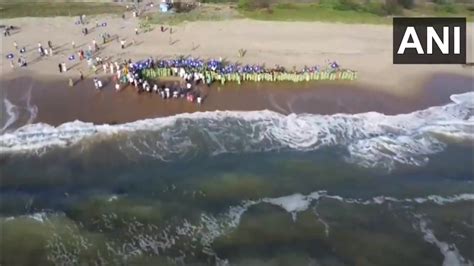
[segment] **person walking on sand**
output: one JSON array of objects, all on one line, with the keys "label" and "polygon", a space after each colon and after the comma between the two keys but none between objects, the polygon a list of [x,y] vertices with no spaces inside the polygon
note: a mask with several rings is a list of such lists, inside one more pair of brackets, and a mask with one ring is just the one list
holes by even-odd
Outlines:
[{"label": "person walking on sand", "polygon": [[99,48],[95,39],[93,39],[92,43],[94,48],[94,52],[95,51],[99,50]]},{"label": "person walking on sand", "polygon": [[44,50],[41,43],[38,43],[38,51],[41,56],[44,56]]}]

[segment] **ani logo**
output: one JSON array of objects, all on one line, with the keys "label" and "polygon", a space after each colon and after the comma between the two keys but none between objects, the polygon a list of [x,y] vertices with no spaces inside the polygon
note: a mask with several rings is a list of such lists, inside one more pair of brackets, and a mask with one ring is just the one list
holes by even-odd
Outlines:
[{"label": "ani logo", "polygon": [[466,18],[393,18],[393,64],[466,64]]}]

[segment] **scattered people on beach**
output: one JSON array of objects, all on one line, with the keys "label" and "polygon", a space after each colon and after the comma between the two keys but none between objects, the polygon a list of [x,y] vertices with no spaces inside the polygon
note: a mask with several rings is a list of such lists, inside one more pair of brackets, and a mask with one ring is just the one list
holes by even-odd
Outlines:
[{"label": "scattered people on beach", "polygon": [[85,24],[86,22],[86,15],[84,14],[80,16],[79,17],[80,24]]},{"label": "scattered people on beach", "polygon": [[40,55],[40,56],[44,56],[45,55],[44,48],[43,48],[41,43],[38,43],[38,51]]},{"label": "scattered people on beach", "polygon": [[99,49],[99,47],[95,39],[93,39],[92,44],[94,48],[94,51],[98,51]]},{"label": "scattered people on beach", "polygon": [[13,28],[13,26],[7,26],[9,27],[5,27],[4,32],[4,36],[6,37],[11,35],[10,30],[14,29]]},{"label": "scattered people on beach", "polygon": [[27,62],[25,58],[22,56],[20,56],[18,60],[18,65],[21,67],[25,67],[27,66]]}]

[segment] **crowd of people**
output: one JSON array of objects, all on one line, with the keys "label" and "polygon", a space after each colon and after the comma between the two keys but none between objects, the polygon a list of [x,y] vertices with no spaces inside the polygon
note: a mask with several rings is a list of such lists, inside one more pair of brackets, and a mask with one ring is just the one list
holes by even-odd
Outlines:
[{"label": "crowd of people", "polygon": [[[186,78],[181,82],[176,82],[171,86],[160,85],[158,80],[147,79],[143,75],[143,62],[134,63],[131,59],[120,62],[104,62],[99,60],[95,60],[96,64],[98,61],[102,66],[104,74],[113,74],[112,80],[115,84],[115,90],[120,91],[123,87],[132,86],[136,89],[137,93],[146,93],[157,94],[163,99],[184,99],[189,102],[194,102],[200,105],[205,97],[198,88],[199,81],[190,78]],[[97,77],[93,79],[95,89],[101,89],[103,86],[102,81]],[[154,60],[149,58],[145,63],[154,68]]]},{"label": "crowd of people", "polygon": [[227,81],[234,81],[240,84],[243,81],[289,81],[298,82],[314,80],[352,80],[356,78],[356,72],[346,69],[342,69],[338,63],[334,61],[329,61],[323,66],[305,67],[299,70],[295,68],[289,71],[283,67],[277,65],[273,68],[267,68],[263,65],[243,65],[225,62],[221,59],[214,59],[206,61],[201,59],[187,58],[177,58],[179,59],[154,61],[150,59],[141,63],[141,67],[145,77],[149,79],[154,79],[169,76],[178,76],[185,79],[194,79],[194,81],[201,81],[209,85],[215,81],[221,82],[222,85]]},{"label": "crowd of people", "polygon": [[[333,80],[338,79],[351,80],[356,78],[356,72],[346,69],[342,69],[336,61],[329,61],[322,66],[305,67],[299,70],[295,68],[288,70],[278,65],[272,68],[267,68],[263,65],[244,65],[225,62],[222,58],[207,60],[196,58],[187,58],[181,57],[176,59],[162,60],[155,60],[151,58],[134,63],[130,60],[121,63],[117,61],[113,62],[108,58],[104,59],[98,55],[101,47],[94,38],[86,49],[76,49],[76,44],[72,40],[71,45],[75,53],[67,57],[70,62],[80,63],[85,60],[93,75],[99,74],[101,67],[103,75],[112,75],[116,90],[120,90],[125,86],[133,86],[139,94],[143,92],[158,94],[164,99],[184,98],[188,101],[201,104],[204,97],[197,88],[201,85],[209,85],[216,81],[222,84],[228,81],[234,81],[240,84],[243,81],[291,81],[295,82],[315,80]],[[52,42],[48,40],[47,47],[43,47],[42,43],[38,42],[38,57],[53,56],[55,51]],[[18,62],[19,67],[26,67],[28,63],[23,55],[27,52],[25,46],[21,48],[15,41],[13,45],[19,53]],[[182,80],[171,87],[160,85],[156,81],[161,78],[171,76],[178,77]],[[89,35],[88,23],[85,15],[81,15],[75,23],[81,26],[83,35]],[[102,44],[106,44],[113,37],[107,32],[102,30],[99,36],[102,40]],[[96,76],[93,80],[95,89],[102,89],[105,84]],[[70,70],[65,62],[59,62],[58,70],[61,74]],[[125,49],[126,40],[117,37],[117,41],[120,45],[121,49]],[[95,28],[106,27],[108,23],[96,21]],[[9,53],[7,56],[13,69],[14,66],[13,60],[15,56]],[[4,32],[4,36],[9,36],[13,26],[8,26]],[[139,35],[139,29],[135,28],[135,35]],[[161,32],[168,31],[161,25]],[[72,87],[75,83],[70,80],[69,83]],[[81,69],[80,73],[82,81],[83,77]],[[173,29],[169,28],[170,35]]]}]

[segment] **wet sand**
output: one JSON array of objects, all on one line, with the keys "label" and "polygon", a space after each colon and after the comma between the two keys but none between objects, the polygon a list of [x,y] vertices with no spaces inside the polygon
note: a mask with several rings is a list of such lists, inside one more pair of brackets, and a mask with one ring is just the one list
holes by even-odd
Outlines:
[{"label": "wet sand", "polygon": [[424,84],[422,89],[414,88],[416,95],[401,97],[380,90],[358,87],[349,82],[270,83],[253,83],[217,85],[201,88],[208,94],[201,106],[181,99],[162,100],[157,94],[142,93],[138,95],[133,87],[128,87],[118,92],[114,90],[112,81],[99,91],[93,88],[93,82],[89,80],[78,81],[74,87],[69,87],[67,79],[37,78],[30,75],[22,75],[12,79],[1,81],[1,102],[2,115],[0,122],[2,127],[10,117],[8,113],[5,98],[16,107],[12,108],[18,113],[18,119],[8,129],[18,128],[28,122],[33,123],[41,122],[56,125],[76,120],[98,124],[112,124],[129,122],[141,119],[168,116],[180,113],[203,111],[228,110],[246,111],[267,109],[285,114],[292,113],[309,113],[320,114],[378,112],[388,114],[407,113],[433,106],[449,103],[449,95],[473,90],[474,78],[449,74],[437,74]]}]

